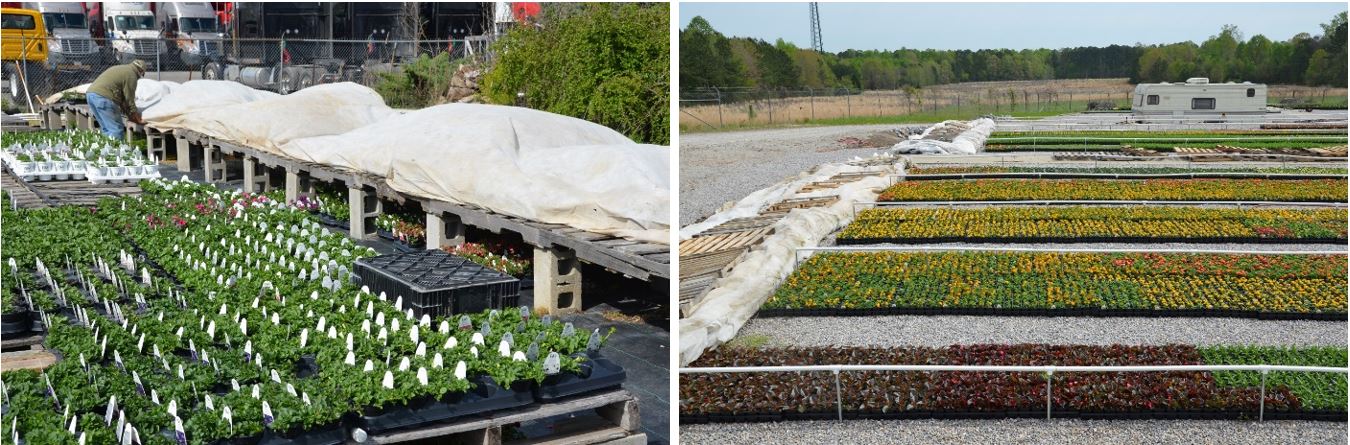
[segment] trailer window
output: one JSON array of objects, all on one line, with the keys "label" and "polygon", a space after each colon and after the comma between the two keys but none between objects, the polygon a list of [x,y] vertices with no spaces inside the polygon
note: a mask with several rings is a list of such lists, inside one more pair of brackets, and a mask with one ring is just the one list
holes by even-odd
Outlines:
[{"label": "trailer window", "polygon": [[1147,105],[1157,105],[1160,103],[1159,99],[1159,95],[1148,95],[1147,98]]},{"label": "trailer window", "polygon": [[1215,109],[1215,98],[1192,98],[1192,109],[1204,109],[1211,110]]},{"label": "trailer window", "polygon": [[1255,89],[1253,88],[1248,88],[1246,91],[1246,96],[1249,97],[1255,97]]},{"label": "trailer window", "polygon": [[35,29],[36,25],[33,16],[20,14],[3,14],[0,18],[0,23],[4,29],[31,30]]}]

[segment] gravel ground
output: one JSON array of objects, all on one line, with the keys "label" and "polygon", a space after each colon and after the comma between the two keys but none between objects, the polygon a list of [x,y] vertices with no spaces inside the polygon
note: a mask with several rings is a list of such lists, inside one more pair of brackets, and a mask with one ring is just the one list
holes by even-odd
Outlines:
[{"label": "gravel ground", "polygon": [[1241,344],[1276,346],[1310,346],[1314,345],[1345,346],[1347,323],[1342,321],[1270,320],[1227,318],[1069,317],[931,316],[907,316],[827,317],[780,317],[751,319],[738,333],[739,341],[774,346],[946,346],[956,344],[993,343],[1112,344],[1149,345],[1179,343],[1202,345]]},{"label": "gravel ground", "polygon": [[1302,421],[1136,421],[1007,419],[1002,420],[818,421],[766,423],[683,425],[679,428],[681,444],[824,444],[843,443],[868,444],[1214,444],[1346,444],[1347,423]]},{"label": "gravel ground", "polygon": [[692,224],[713,214],[725,203],[738,200],[757,190],[767,187],[823,163],[846,161],[855,157],[867,157],[879,150],[874,148],[848,149],[836,141],[848,136],[865,138],[874,132],[910,126],[908,124],[813,127],[714,133],[680,134],[680,226]]}]

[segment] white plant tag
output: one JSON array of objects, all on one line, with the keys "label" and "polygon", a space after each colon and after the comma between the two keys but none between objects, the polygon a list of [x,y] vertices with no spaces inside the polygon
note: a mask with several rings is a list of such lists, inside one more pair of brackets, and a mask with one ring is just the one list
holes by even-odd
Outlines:
[{"label": "white plant tag", "polygon": [[402,372],[407,371],[410,367],[410,363],[409,358],[405,356],[401,358],[398,367],[399,371]]},{"label": "white plant tag", "polygon": [[417,378],[422,387],[428,385],[428,377],[426,368],[419,367],[417,374]]},{"label": "white plant tag", "polygon": [[457,338],[453,336],[449,336],[444,344],[443,349],[450,349],[455,348],[458,344]]},{"label": "white plant tag", "polygon": [[426,347],[425,343],[419,342],[417,347],[415,351],[415,355],[419,357],[425,357],[426,353]]},{"label": "white plant tag", "polygon": [[367,359],[363,368],[363,372],[369,372],[373,371],[373,363],[371,360]]},{"label": "white plant tag", "polygon": [[389,389],[394,389],[394,380],[393,375],[391,371],[386,371],[382,380],[382,387]]},{"label": "white plant tag", "polygon": [[457,379],[462,380],[466,379],[467,375],[467,364],[463,361],[459,361],[456,365],[454,372],[454,375]]},{"label": "white plant tag", "polygon": [[433,368],[443,368],[443,358],[440,353],[436,353],[433,357]]}]

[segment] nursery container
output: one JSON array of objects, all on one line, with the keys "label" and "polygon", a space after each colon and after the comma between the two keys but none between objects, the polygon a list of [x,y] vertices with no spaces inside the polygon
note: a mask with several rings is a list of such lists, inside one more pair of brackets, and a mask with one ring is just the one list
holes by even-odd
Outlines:
[{"label": "nursery container", "polygon": [[514,307],[518,301],[519,281],[513,277],[479,265],[467,259],[438,250],[424,250],[359,259],[355,264],[355,273],[374,295],[383,292],[392,300],[401,297],[417,318],[426,313],[436,318],[453,314],[480,312],[484,310]]}]

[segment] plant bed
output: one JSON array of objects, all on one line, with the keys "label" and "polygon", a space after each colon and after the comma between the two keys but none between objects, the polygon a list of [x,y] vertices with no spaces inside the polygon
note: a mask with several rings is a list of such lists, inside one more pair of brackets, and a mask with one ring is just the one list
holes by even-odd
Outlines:
[{"label": "plant bed", "polygon": [[884,190],[876,200],[885,202],[892,201],[918,202],[929,201],[999,201],[1022,200],[1157,200],[1180,201],[1273,201],[1296,202],[1345,202],[1347,198],[1347,181],[1343,179],[1305,180],[1215,179],[1171,179],[1106,181],[1085,179],[1046,180],[998,179],[974,180],[902,181]]},{"label": "plant bed", "polygon": [[965,242],[969,243],[1116,242],[1160,243],[1183,242],[1208,243],[1345,243],[1347,230],[1345,209],[1246,209],[1142,206],[1112,207],[1069,207],[1031,207],[962,209],[942,208],[879,208],[863,210],[838,236],[838,244]]},{"label": "plant bed", "polygon": [[450,395],[445,401],[435,400],[376,410],[372,413],[359,415],[356,420],[356,425],[369,433],[379,433],[439,422],[454,418],[510,409],[528,405],[534,401],[531,395],[531,386],[529,382],[520,381],[513,384],[511,388],[503,388],[488,377],[478,380],[475,389],[466,393]]},{"label": "plant bed", "polygon": [[863,308],[790,309],[761,309],[754,315],[765,318],[790,317],[861,317],[887,315],[939,315],[962,316],[1015,316],[1038,317],[1147,317],[1170,318],[1249,318],[1271,320],[1293,320],[1346,321],[1348,317],[1346,312],[1308,313],[1236,311],[1208,310],[1150,310],[1144,311],[1104,309],[1022,309],[968,308],[907,308],[898,307],[873,309]]},{"label": "plant bed", "polygon": [[[692,367],[852,364],[924,364],[1102,366],[1215,364],[1206,359],[1216,351],[1184,345],[1150,346],[1020,345],[962,345],[940,348],[913,347],[893,348],[853,347],[723,348],[705,353]],[[1045,417],[1046,378],[1036,372],[925,372],[846,371],[839,373],[845,416],[892,418],[929,415],[934,418]],[[1059,418],[1252,419],[1260,403],[1260,388],[1244,382],[1226,382],[1221,373],[1185,371],[1155,372],[1063,372],[1053,375],[1051,416]],[[709,421],[755,421],[766,416],[793,419],[797,413],[832,413],[836,409],[835,376],[829,372],[681,374],[679,382],[681,416],[703,416]],[[1301,413],[1306,418],[1331,419],[1323,407],[1345,402],[1346,375],[1330,373],[1326,384],[1294,386],[1271,380],[1266,389],[1265,412]],[[1274,363],[1306,362],[1325,365],[1345,356],[1345,348],[1289,348]]]},{"label": "plant bed", "polygon": [[1246,316],[1257,312],[1260,318],[1293,317],[1344,320],[1346,303],[1346,255],[1281,255],[1233,254],[1037,252],[881,252],[820,253],[802,262],[765,303],[761,309],[825,310],[832,314],[866,310],[878,313],[911,313],[919,309],[931,309],[936,313],[1015,314],[1019,311],[1044,310],[1059,315],[1110,313],[1119,310],[1146,310],[1151,315],[1174,316]]},{"label": "plant bed", "polygon": [[626,377],[626,372],[621,366],[597,354],[589,358],[581,364],[579,372],[564,372],[546,377],[534,390],[534,398],[541,403],[549,403],[563,398],[603,389],[621,386]]}]

